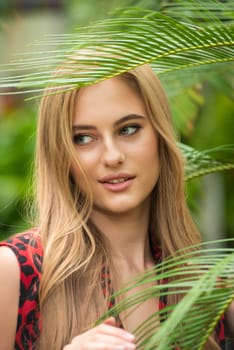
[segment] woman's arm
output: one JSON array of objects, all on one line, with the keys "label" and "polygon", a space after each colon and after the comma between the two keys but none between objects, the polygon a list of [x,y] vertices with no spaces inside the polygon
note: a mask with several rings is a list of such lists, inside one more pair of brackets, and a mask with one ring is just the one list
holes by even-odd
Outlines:
[{"label": "woman's arm", "polygon": [[18,306],[19,298],[20,274],[17,258],[11,249],[7,247],[0,247],[0,316],[0,344],[1,350],[13,350],[14,348],[16,330],[17,322]]}]

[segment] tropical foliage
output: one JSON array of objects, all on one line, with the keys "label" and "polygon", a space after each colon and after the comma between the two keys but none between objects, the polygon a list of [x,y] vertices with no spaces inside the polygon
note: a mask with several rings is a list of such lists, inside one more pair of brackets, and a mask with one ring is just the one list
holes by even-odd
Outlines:
[{"label": "tropical foliage", "polygon": [[[113,18],[95,23],[90,27],[78,29],[74,34],[56,35],[45,40],[44,45],[54,45],[55,49],[49,51],[28,53],[28,57],[24,57],[19,61],[8,66],[9,71],[16,69],[20,73],[11,77],[2,78],[1,88],[20,88],[28,92],[37,92],[43,90],[45,86],[50,85],[54,86],[59,85],[68,89],[90,84],[121,73],[144,63],[151,63],[156,72],[160,76],[179,70],[190,69],[189,74],[191,75],[192,69],[206,65],[207,70],[213,70],[212,63],[221,63],[233,61],[233,37],[232,26],[224,24],[214,18],[210,25],[200,26],[176,20],[157,11],[152,11],[136,8],[131,8],[117,11]],[[63,70],[62,74],[53,74],[54,68],[63,65],[69,59],[69,68]],[[210,12],[200,10],[199,16],[203,19],[206,12],[206,19],[210,17]]]},{"label": "tropical foliage", "polygon": [[[122,295],[132,289],[151,283],[152,287],[148,287],[124,299],[113,307],[110,311],[101,318],[99,322],[111,315],[116,316],[132,307],[136,308],[143,302],[152,298],[166,297],[179,294],[184,295],[183,299],[176,305],[172,305],[156,312],[145,321],[135,330],[134,335],[136,333],[138,349],[151,350],[155,349],[160,350],[174,350],[176,347],[182,350],[198,350],[202,349],[209,335],[214,329],[221,315],[228,306],[234,299],[234,249],[222,248],[216,246],[221,241],[217,241],[211,243],[209,248],[205,247],[203,243],[199,246],[193,247],[192,252],[187,249],[180,251],[176,257],[170,258],[157,265],[155,268],[133,281],[122,290],[113,296],[121,299]],[[168,279],[173,282],[168,283]]]}]

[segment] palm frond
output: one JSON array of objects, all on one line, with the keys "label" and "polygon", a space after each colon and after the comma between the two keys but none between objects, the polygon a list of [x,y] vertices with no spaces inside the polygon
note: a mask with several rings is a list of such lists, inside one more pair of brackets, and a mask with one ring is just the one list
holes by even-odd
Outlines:
[{"label": "palm frond", "polygon": [[[44,41],[45,51],[31,52],[20,60],[5,67],[3,71],[8,77],[2,78],[0,86],[2,89],[15,88],[31,92],[39,91],[48,85],[62,86],[66,89],[87,85],[116,75],[145,63],[152,63],[157,73],[161,75],[178,70],[214,63],[232,62],[233,58],[233,34],[232,27],[221,23],[204,27],[185,24],[179,21],[155,11],[151,11],[135,8],[120,11],[118,17],[98,22],[87,28],[79,29],[74,34],[50,36]],[[53,74],[55,67],[64,65],[62,74]],[[54,50],[47,52],[46,45],[53,46]],[[10,77],[10,72],[14,72],[14,76]],[[68,60],[70,65],[65,65]]]},{"label": "palm frond", "polygon": [[234,298],[234,249],[228,248],[217,248],[216,243],[224,243],[224,241],[216,241],[211,248],[207,249],[202,245],[180,251],[176,257],[170,258],[159,264],[151,271],[145,273],[143,277],[136,279],[125,288],[115,294],[114,297],[124,296],[127,291],[153,282],[154,286],[150,288],[148,287],[121,301],[99,320],[99,322],[111,315],[116,316],[134,306],[136,307],[145,301],[152,298],[159,298],[160,295],[166,298],[170,295],[175,295],[182,294],[184,298],[176,305],[168,306],[162,310],[156,312],[145,321],[140,324],[135,331],[138,348],[146,350],[166,350],[173,349],[177,346],[182,350],[198,350],[202,349],[208,337],[214,329],[219,319]]},{"label": "palm frond", "polygon": [[167,1],[163,3],[161,7],[161,11],[167,15],[176,19],[179,19],[191,23],[201,23],[203,26],[205,23],[209,24],[212,22],[225,21],[225,23],[233,23],[234,19],[234,6],[233,1],[228,0],[224,2],[219,1],[207,0],[206,1],[200,0],[192,0],[188,1],[180,0],[176,0],[172,2]]},{"label": "palm frond", "polygon": [[193,178],[205,175],[210,173],[227,170],[234,169],[234,145],[224,145],[206,150],[202,151],[199,151],[187,145],[179,143],[179,146],[184,156],[185,160],[185,168],[186,180],[189,180]]}]

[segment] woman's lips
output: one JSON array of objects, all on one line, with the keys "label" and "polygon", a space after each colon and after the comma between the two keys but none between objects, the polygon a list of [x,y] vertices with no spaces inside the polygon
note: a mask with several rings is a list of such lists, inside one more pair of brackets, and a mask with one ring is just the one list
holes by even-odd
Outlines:
[{"label": "woman's lips", "polygon": [[113,175],[107,176],[103,178],[99,181],[105,188],[113,192],[123,191],[124,190],[128,188],[132,183],[135,177],[130,175],[123,174],[119,174],[117,175]]}]

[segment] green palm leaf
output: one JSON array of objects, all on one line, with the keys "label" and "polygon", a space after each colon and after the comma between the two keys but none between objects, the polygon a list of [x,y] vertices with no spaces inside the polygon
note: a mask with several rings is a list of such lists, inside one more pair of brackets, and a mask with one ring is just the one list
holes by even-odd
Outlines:
[{"label": "green palm leaf", "polygon": [[187,145],[179,143],[179,146],[184,156],[185,160],[185,168],[186,180],[189,180],[195,177],[202,176],[214,172],[222,171],[227,170],[234,169],[234,145],[224,145],[217,147],[201,151],[199,151]]},{"label": "green palm leaf", "polygon": [[234,17],[234,5],[233,1],[228,0],[224,2],[211,0],[205,0],[207,1],[199,0],[192,0],[188,1],[180,0],[176,0],[172,2],[163,2],[161,9],[165,14],[171,17],[185,21],[191,23],[210,24],[211,22],[224,21],[229,23],[233,23]]},{"label": "green palm leaf", "polygon": [[[43,45],[52,45],[56,48],[50,51],[29,53],[28,58],[24,58],[19,62],[13,63],[7,67],[9,71],[17,69],[20,74],[11,78],[3,78],[0,86],[4,89],[12,87],[21,88],[25,91],[41,90],[48,85],[62,85],[66,89],[87,85],[116,75],[145,63],[152,63],[153,67],[158,74],[164,74],[175,71],[220,62],[229,62],[233,60],[233,34],[232,27],[221,23],[203,27],[186,24],[158,12],[134,8],[119,11],[118,17],[98,22],[87,28],[79,29],[76,33],[68,35],[58,35],[50,37],[45,41]],[[69,59],[69,68],[62,74],[51,76],[55,66],[62,65]],[[93,52],[98,51],[98,56]]]},{"label": "green palm leaf", "polygon": [[[118,316],[117,315],[130,307],[139,305],[146,300],[153,298],[159,298],[160,295],[165,297],[178,293],[184,295],[182,299],[177,305],[169,306],[162,310],[156,312],[139,326],[135,331],[137,339],[138,349],[151,350],[155,349],[160,350],[174,350],[176,345],[182,350],[198,350],[202,349],[208,337],[214,329],[220,317],[228,306],[234,299],[234,249],[216,248],[215,243],[224,243],[216,241],[213,244],[212,248],[207,249],[202,246],[204,245],[193,247],[192,253],[185,249],[181,251],[179,256],[167,259],[142,277],[135,280],[122,290],[114,294],[114,298],[125,294],[130,289],[150,283],[154,283],[154,287],[147,288],[123,300],[117,304],[106,314],[98,322],[110,315]],[[160,284],[160,281],[169,279],[171,283],[166,283]],[[159,319],[161,322],[159,326]]]}]

